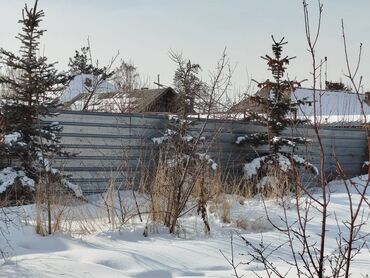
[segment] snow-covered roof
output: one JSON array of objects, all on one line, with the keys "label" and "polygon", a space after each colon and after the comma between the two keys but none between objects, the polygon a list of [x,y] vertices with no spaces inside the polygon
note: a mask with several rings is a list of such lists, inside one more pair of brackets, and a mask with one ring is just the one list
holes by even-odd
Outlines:
[{"label": "snow-covered roof", "polygon": [[[363,113],[361,107],[361,103],[362,101],[365,114],[370,116],[370,107],[364,100],[366,95],[362,94],[358,95],[355,93],[347,91],[316,90],[315,96],[316,102],[316,115],[324,122],[354,122],[363,120]],[[301,100],[307,97],[307,101],[314,101],[314,90],[305,88],[298,88],[291,96],[293,100]],[[314,114],[314,106],[306,104],[307,105],[302,105],[298,112],[298,116],[305,116],[312,118]]]},{"label": "snow-covered roof", "polygon": [[[94,76],[90,74],[82,74],[75,76],[75,77],[69,84],[65,91],[63,93],[60,99],[62,103],[72,100],[73,98],[82,93],[86,93],[85,85],[86,79],[90,79],[93,85],[97,81],[97,77]],[[107,92],[111,92],[116,90],[115,86],[111,83],[107,81],[103,81],[99,86],[96,92],[98,93]]]}]

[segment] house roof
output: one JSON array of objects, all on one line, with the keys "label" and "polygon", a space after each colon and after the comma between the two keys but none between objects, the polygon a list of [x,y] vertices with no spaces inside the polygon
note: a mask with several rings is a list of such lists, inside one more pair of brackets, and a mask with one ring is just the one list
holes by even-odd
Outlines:
[{"label": "house roof", "polygon": [[[353,122],[362,120],[363,116],[363,112],[367,115],[370,115],[370,107],[365,101],[365,94],[357,94],[353,92],[347,91],[316,90],[316,94],[312,89],[303,88],[299,88],[291,94],[291,100],[300,100],[305,99],[308,101],[313,101],[315,94],[316,108],[316,115],[320,116],[325,122]],[[298,112],[298,116],[306,116],[310,118],[314,116],[314,109],[313,105],[302,105]],[[363,104],[363,110],[362,112],[361,103]]]},{"label": "house roof", "polygon": [[166,87],[168,88],[150,89],[145,89],[135,90],[129,95],[134,99],[135,112],[145,112],[150,110],[151,105],[152,105],[161,97],[167,94],[171,94],[171,95],[175,96],[178,94],[170,87]]},{"label": "house roof", "polygon": [[248,96],[242,100],[231,107],[228,111],[230,113],[243,113],[241,114],[247,113],[252,111],[256,113],[264,113],[264,110],[262,106],[255,102],[249,97],[251,96]]},{"label": "house roof", "polygon": [[[362,102],[365,114],[370,117],[370,107],[365,100],[365,94],[357,94],[353,92],[347,91],[321,90],[316,90],[314,94],[314,90],[306,88],[297,88],[294,92],[289,95],[292,101],[302,100],[304,99],[309,102],[313,102],[315,94],[316,108],[316,115],[322,123],[351,123],[361,121],[363,120],[363,112],[361,106]],[[232,107],[229,112],[238,113],[247,113],[249,112],[264,113],[264,109],[252,100],[250,96],[247,97]],[[314,115],[314,106],[307,104],[305,105],[301,105],[297,112],[297,117],[312,119]],[[266,91],[261,90],[256,94],[267,97]]]},{"label": "house roof", "polygon": [[[146,112],[150,111],[152,106],[156,104],[159,99],[163,96],[170,94],[176,98],[177,94],[172,88],[168,87],[167,88],[151,89],[136,89],[129,93],[125,94],[121,92],[114,91],[110,92],[99,92],[95,94],[91,100],[91,105],[99,106],[103,101],[116,98],[120,98],[122,97],[127,99],[127,105],[130,105],[130,112],[135,112],[139,113]],[[64,108],[71,108],[72,105],[80,101],[87,99],[90,93],[80,93],[72,99],[64,103]]]}]

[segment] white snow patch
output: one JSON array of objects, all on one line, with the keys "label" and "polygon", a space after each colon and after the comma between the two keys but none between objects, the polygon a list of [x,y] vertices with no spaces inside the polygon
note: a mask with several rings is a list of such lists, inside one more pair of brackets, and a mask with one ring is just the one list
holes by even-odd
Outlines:
[{"label": "white snow patch", "polygon": [[244,170],[244,174],[246,178],[251,178],[256,175],[257,175],[258,171],[261,167],[264,161],[267,157],[265,156],[257,158],[254,159],[250,162],[245,164],[243,170]]},{"label": "white snow patch", "polygon": [[238,139],[234,142],[237,144],[239,144],[246,140],[246,136],[240,136],[236,138]]},{"label": "white snow patch", "polygon": [[211,158],[208,154],[202,153],[196,153],[196,154],[200,160],[204,160],[207,161],[208,165],[209,163],[210,165],[213,170],[217,170],[218,164],[212,159]]},{"label": "white snow patch", "polygon": [[183,136],[182,139],[187,142],[191,142],[193,140],[193,136],[186,134],[188,135]]},{"label": "white snow patch", "polygon": [[77,185],[70,182],[66,180],[64,180],[63,183],[65,187],[73,191],[76,197],[81,198],[83,198],[83,194],[81,189],[80,186]]},{"label": "white snow patch", "polygon": [[[264,156],[253,159],[251,162],[245,164],[243,170],[244,168],[244,176],[249,179],[256,175],[261,167],[262,167],[264,163],[271,163],[272,161],[270,156]],[[279,166],[282,171],[286,172],[292,168],[292,164],[290,159],[286,156],[279,153],[277,155],[277,161]],[[315,175],[318,175],[319,173],[318,169],[312,164],[308,162],[303,158],[297,155],[294,155],[290,158],[293,160],[299,165],[297,166],[304,166],[310,169],[314,172]]]},{"label": "white snow patch", "polygon": [[317,175],[319,174],[319,172],[318,168],[311,163],[308,162],[303,158],[297,155],[293,155],[292,158],[297,164],[303,165],[313,170],[314,174]]},{"label": "white snow patch", "polygon": [[285,172],[287,172],[291,167],[291,161],[286,156],[279,154],[277,154],[278,158],[278,163],[279,165],[281,170]]},{"label": "white snow patch", "polygon": [[256,139],[259,134],[260,133],[255,133],[247,135],[237,137],[236,141],[235,142],[236,144],[240,144],[247,140],[252,139]]},{"label": "white snow patch", "polygon": [[163,135],[164,136],[151,138],[152,142],[156,144],[161,144],[165,142],[166,141],[167,141],[172,137],[177,134],[177,132],[173,130],[169,129],[167,129]]},{"label": "white snow patch", "polygon": [[21,134],[18,132],[12,132],[14,133],[6,134],[4,137],[4,144],[10,146],[12,146],[14,142],[15,143],[21,138]]},{"label": "white snow patch", "polygon": [[171,120],[177,121],[178,120],[178,116],[176,115],[168,115],[168,119]]},{"label": "white snow patch", "polygon": [[28,187],[33,191],[35,188],[35,181],[27,176],[26,175],[24,171],[20,170],[16,170],[12,167],[8,167],[3,169],[0,172],[0,193],[3,193],[7,188],[15,183],[17,179],[20,181],[23,186]]}]

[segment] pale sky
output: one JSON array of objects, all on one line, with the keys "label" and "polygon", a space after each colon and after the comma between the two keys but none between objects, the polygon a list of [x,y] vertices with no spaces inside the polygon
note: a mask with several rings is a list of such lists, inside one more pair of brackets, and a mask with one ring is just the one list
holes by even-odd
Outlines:
[{"label": "pale sky", "polygon": [[[94,59],[100,59],[100,64],[105,65],[119,50],[121,58],[132,61],[138,68],[140,74],[155,81],[157,74],[161,74],[161,82],[170,86],[175,67],[168,57],[169,49],[181,52],[193,62],[201,65],[203,69],[203,78],[207,80],[208,72],[212,71],[225,46],[232,65],[236,67],[233,78],[233,90],[242,90],[248,86],[248,74],[261,82],[270,76],[265,63],[259,56],[271,53],[271,33],[277,38],[285,36],[289,43],[285,49],[285,53],[290,56],[296,56],[288,70],[290,78],[304,79],[309,78],[310,64],[304,33],[302,0],[116,0],[39,0],[39,7],[44,9],[46,15],[42,24],[43,28],[47,29],[42,44],[46,56],[52,61],[59,61],[59,69],[66,69],[69,57],[73,56],[75,50],[86,44],[86,38],[90,37]],[[328,55],[328,79],[334,81],[345,80],[342,73],[345,68],[340,21],[344,17],[351,56],[355,58],[359,43],[363,42],[363,57],[360,71],[364,77],[364,90],[370,90],[370,20],[369,16],[370,0],[323,0],[324,8],[322,27],[317,56],[321,59]],[[31,6],[34,1],[16,0],[0,0],[0,46],[8,50],[17,51],[19,44],[14,37],[20,30],[21,26],[17,22],[21,15],[21,10],[26,2]],[[316,22],[317,8],[317,1],[310,1],[311,7],[312,22]],[[303,85],[309,86],[308,82]]]}]

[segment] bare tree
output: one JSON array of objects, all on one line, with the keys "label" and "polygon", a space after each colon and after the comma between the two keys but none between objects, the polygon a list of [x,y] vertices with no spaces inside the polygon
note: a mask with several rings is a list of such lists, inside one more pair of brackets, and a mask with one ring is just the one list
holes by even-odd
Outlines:
[{"label": "bare tree", "polygon": [[[362,229],[369,217],[367,194],[369,183],[368,177],[360,184],[351,179],[347,179],[346,173],[337,157],[334,148],[333,155],[335,157],[337,173],[343,180],[347,194],[349,216],[345,219],[338,219],[334,214],[337,224],[337,229],[335,237],[337,245],[333,250],[328,244],[329,237],[328,230],[328,221],[331,193],[328,187],[328,178],[325,172],[326,155],[322,137],[322,131],[320,119],[320,111],[321,99],[317,87],[322,63],[317,61],[316,51],[320,30],[323,7],[319,0],[319,10],[318,22],[316,31],[312,32],[307,0],[303,0],[303,6],[305,25],[305,30],[309,53],[311,57],[312,66],[311,79],[312,83],[314,116],[309,125],[314,132],[316,141],[319,149],[320,163],[319,194],[314,194],[300,182],[298,170],[296,176],[296,189],[293,200],[295,217],[294,221],[288,218],[288,214],[291,204],[286,205],[282,197],[282,215],[278,222],[270,218],[270,212],[265,204],[266,216],[275,229],[283,235],[286,240],[280,245],[274,246],[262,241],[258,244],[253,243],[245,237],[240,238],[245,242],[247,250],[246,255],[253,261],[262,263],[267,277],[285,277],[289,274],[275,265],[274,259],[279,259],[277,252],[282,246],[287,245],[290,252],[291,260],[281,259],[285,263],[289,264],[297,277],[316,277],[320,278],[327,277],[350,277],[352,263],[357,255],[366,247],[366,240],[370,234]],[[361,57],[361,47],[353,70],[350,65],[344,29],[344,25],[342,22],[342,30],[347,71],[345,75],[349,80],[357,95],[365,123],[365,132],[368,137],[366,115],[360,93],[362,77],[357,78]],[[311,235],[308,228],[314,217],[320,217],[321,226],[317,235]],[[263,277],[257,273],[254,273],[258,277]],[[354,191],[357,197],[353,196]],[[303,115],[307,120],[307,115]],[[298,193],[303,192],[303,196]]]},{"label": "bare tree", "polygon": [[113,103],[117,106],[119,111],[122,113],[128,112],[132,112],[134,101],[135,96],[133,94],[134,90],[139,89],[141,84],[140,80],[140,76],[135,65],[132,63],[121,60],[121,64],[116,68],[112,79],[114,84],[118,91],[118,92],[113,98]]}]

